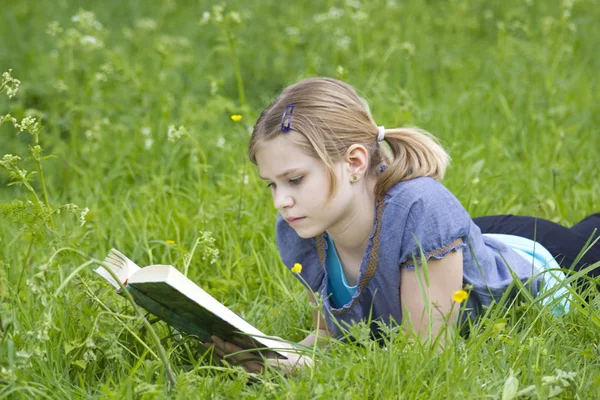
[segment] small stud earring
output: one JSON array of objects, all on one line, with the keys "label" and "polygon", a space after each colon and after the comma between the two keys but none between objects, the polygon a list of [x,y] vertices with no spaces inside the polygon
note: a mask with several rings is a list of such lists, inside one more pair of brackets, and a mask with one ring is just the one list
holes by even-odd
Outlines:
[{"label": "small stud earring", "polygon": [[358,178],[359,179],[357,175],[352,175],[351,178],[351,183],[355,183],[358,182]]}]

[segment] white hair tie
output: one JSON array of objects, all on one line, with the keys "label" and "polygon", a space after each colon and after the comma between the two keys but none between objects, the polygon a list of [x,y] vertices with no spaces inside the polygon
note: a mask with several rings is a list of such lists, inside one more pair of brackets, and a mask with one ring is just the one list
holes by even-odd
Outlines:
[{"label": "white hair tie", "polygon": [[377,129],[378,129],[378,133],[377,142],[380,142],[384,140],[385,136],[385,127],[383,126],[378,126]]}]

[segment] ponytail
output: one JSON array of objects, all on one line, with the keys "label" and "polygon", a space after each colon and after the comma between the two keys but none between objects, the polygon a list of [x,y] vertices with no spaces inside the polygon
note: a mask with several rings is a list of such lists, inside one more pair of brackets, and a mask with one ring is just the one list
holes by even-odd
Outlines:
[{"label": "ponytail", "polygon": [[385,140],[388,144],[392,153],[388,166],[378,179],[375,189],[376,196],[382,196],[393,186],[400,181],[404,181],[423,176],[428,176],[441,181],[451,158],[433,136],[426,131],[416,128],[385,129]]}]

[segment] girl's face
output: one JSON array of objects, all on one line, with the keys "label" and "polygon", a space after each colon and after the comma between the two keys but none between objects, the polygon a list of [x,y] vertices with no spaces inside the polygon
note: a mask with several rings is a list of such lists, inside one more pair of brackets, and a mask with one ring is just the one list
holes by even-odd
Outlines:
[{"label": "girl's face", "polygon": [[292,140],[290,136],[299,134],[291,131],[264,142],[257,151],[256,158],[261,178],[267,182],[272,194],[275,208],[301,238],[309,238],[317,236],[325,231],[343,227],[346,218],[350,218],[351,213],[353,196],[350,186],[349,168],[348,163],[340,162],[334,164],[337,188],[335,192],[330,197],[330,175],[324,162],[308,155],[296,144]]}]

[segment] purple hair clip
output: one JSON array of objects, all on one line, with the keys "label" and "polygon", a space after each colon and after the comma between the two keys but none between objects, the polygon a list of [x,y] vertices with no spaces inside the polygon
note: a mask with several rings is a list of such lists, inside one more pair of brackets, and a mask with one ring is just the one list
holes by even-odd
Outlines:
[{"label": "purple hair clip", "polygon": [[[295,108],[295,104],[290,104],[288,105],[287,105],[282,116],[281,129],[282,132],[288,132],[290,129],[290,125],[294,108]],[[286,120],[286,115],[287,117],[287,123]],[[289,113],[288,115],[288,111],[289,109]]]}]

